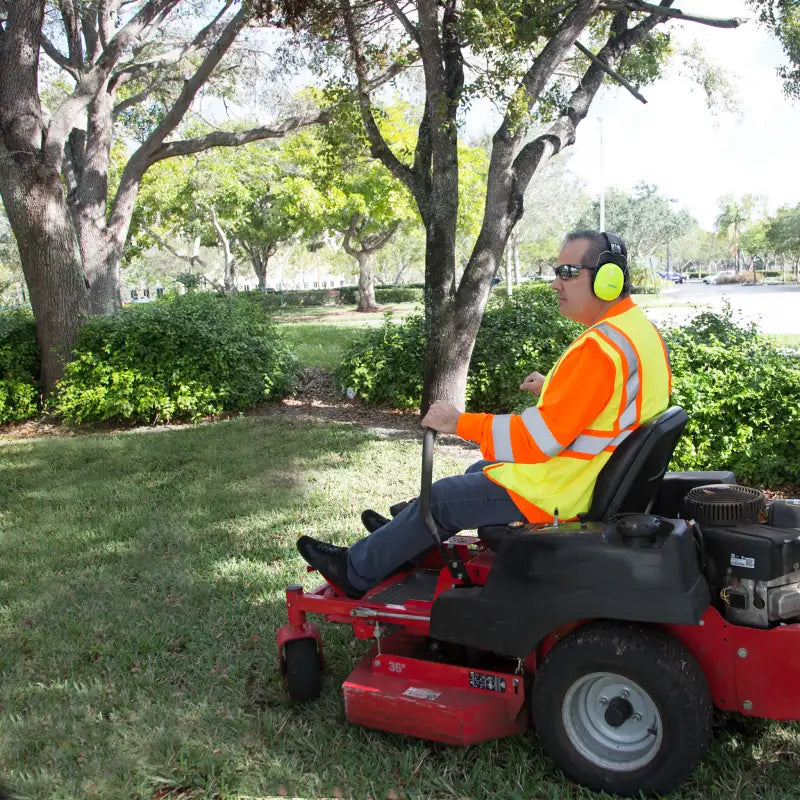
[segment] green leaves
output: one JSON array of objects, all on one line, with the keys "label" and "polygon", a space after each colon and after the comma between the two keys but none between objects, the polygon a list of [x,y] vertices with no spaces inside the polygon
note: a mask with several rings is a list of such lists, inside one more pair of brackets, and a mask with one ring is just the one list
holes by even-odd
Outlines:
[{"label": "green leaves", "polygon": [[[467,387],[467,406],[469,410],[506,411],[530,405],[530,396],[518,389],[523,376],[536,369],[546,372],[577,333],[580,328],[560,315],[550,287],[532,285],[520,289],[511,301],[493,303],[487,308],[472,356]],[[389,317],[383,328],[368,333],[348,350],[336,375],[338,385],[373,404],[390,404],[398,408],[418,408],[422,398],[422,369],[424,346],[424,319],[418,315],[409,318],[402,324],[394,324]]]},{"label": "green leaves", "polygon": [[38,412],[39,387],[38,383],[39,363],[39,348],[36,342],[34,321],[31,313],[23,310],[0,311],[0,424],[22,421],[34,417]]},{"label": "green leaves", "polygon": [[[689,422],[670,467],[677,470],[734,469],[740,481],[769,486],[798,481],[800,467],[796,444],[800,441],[800,355],[785,353],[751,327],[738,326],[727,308],[722,314],[702,313],[688,326],[665,332],[674,375],[672,402],[683,406],[689,415]],[[467,388],[467,410],[499,412],[518,411],[530,404],[532,398],[518,389],[521,379],[532,370],[546,372],[580,328],[559,315],[550,287],[530,285],[521,288],[510,302],[495,301],[486,311],[471,360]],[[369,402],[403,408],[417,408],[421,400],[424,329],[422,317],[416,315],[400,326],[388,320],[382,329],[371,331],[349,349],[336,376],[339,385]]]},{"label": "green leaves", "polygon": [[176,296],[147,305],[127,307],[114,317],[91,319],[85,327],[52,407],[69,422],[106,421],[156,422],[177,419],[195,420],[227,410],[242,410],[291,391],[297,363],[259,303],[248,297],[230,298],[206,293]]},{"label": "green leaves", "polygon": [[686,409],[690,421],[672,460],[671,469],[733,469],[740,481],[770,486],[785,482],[796,482],[800,471],[797,454],[797,443],[800,439],[800,358],[782,352],[754,328],[737,326],[728,307],[722,314],[703,313],[688,326],[665,332],[674,374],[673,401]]}]

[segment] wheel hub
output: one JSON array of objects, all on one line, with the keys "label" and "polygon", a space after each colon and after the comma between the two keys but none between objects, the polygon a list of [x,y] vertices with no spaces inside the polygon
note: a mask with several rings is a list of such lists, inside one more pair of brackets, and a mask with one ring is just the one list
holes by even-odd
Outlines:
[{"label": "wheel hub", "polygon": [[616,771],[633,771],[645,766],[656,756],[662,741],[662,726],[659,711],[650,694],[637,683],[615,673],[597,672],[581,676],[569,689],[562,704],[562,717],[565,731],[573,746],[589,761],[599,767]]},{"label": "wheel hub", "polygon": [[605,722],[613,728],[618,728],[628,719],[633,715],[633,707],[627,699],[620,697],[614,697],[608,704],[604,716]]}]

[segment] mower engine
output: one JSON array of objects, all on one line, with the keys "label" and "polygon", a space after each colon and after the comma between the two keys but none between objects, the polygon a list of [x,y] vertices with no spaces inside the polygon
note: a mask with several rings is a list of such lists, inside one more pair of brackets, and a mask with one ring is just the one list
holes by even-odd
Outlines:
[{"label": "mower engine", "polygon": [[764,493],[749,487],[726,484],[699,486],[690,490],[684,500],[684,517],[697,523],[702,533],[704,570],[713,596],[717,595],[716,605],[728,621],[738,625],[757,628],[768,628],[781,623],[800,621],[800,499],[776,500],[767,508]]}]

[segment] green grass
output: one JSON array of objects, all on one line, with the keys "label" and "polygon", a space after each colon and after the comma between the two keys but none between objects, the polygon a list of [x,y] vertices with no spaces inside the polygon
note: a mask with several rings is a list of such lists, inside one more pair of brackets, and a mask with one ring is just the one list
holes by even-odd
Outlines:
[{"label": "green grass", "polygon": [[800,350],[800,334],[774,334],[767,337],[774,341],[778,346]]},{"label": "green grass", "polygon": [[363,329],[333,324],[296,323],[280,324],[280,329],[290,347],[296,354],[301,365],[305,367],[316,367],[332,372],[338,367],[347,347],[363,334]]},{"label": "green grass", "polygon": [[401,318],[411,313],[421,309],[420,304],[408,302],[382,305],[378,311],[372,312],[357,312],[355,306],[319,306],[283,308],[270,312],[277,322],[287,321],[304,323],[309,322],[324,322],[325,324],[351,326],[372,326],[382,324],[384,318],[387,313],[391,313],[395,318]]},{"label": "green grass", "polygon": [[[301,532],[343,544],[360,536],[358,512],[368,505],[384,512],[390,502],[417,492],[420,443],[382,439],[350,425],[325,425],[252,417],[192,427],[0,442],[0,772],[27,797],[62,800],[153,798],[158,790],[188,791],[183,797],[225,799],[275,796],[378,798],[594,798],[599,796],[567,783],[528,735],[461,749],[373,731],[345,723],[339,686],[368,645],[353,639],[347,626],[322,624],[327,668],[321,700],[301,708],[288,703],[277,667],[273,633],[285,620],[283,587],[298,580],[313,586],[293,545]],[[710,756],[676,798],[800,798],[796,777],[800,753],[797,724],[771,724],[763,731],[745,722],[718,729]],[[463,469],[464,464],[437,457],[437,476]]]}]

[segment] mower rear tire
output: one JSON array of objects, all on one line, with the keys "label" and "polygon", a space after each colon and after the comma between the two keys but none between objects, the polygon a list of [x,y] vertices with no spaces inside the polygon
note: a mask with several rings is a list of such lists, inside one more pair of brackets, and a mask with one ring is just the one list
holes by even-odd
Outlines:
[{"label": "mower rear tire", "polygon": [[303,638],[287,641],[284,646],[284,676],[288,695],[293,702],[306,702],[318,698],[321,693],[321,662],[317,642],[314,638]]},{"label": "mower rear tire", "polygon": [[625,796],[667,794],[687,779],[705,754],[711,740],[712,704],[705,676],[695,659],[678,641],[659,630],[635,624],[602,621],[578,627],[551,650],[537,671],[531,694],[531,717],[543,749],[569,778],[592,789]]}]

